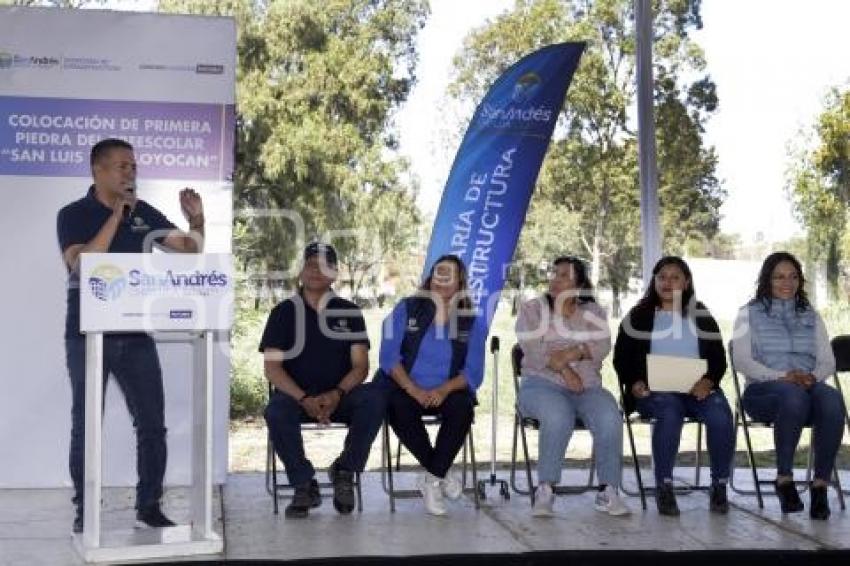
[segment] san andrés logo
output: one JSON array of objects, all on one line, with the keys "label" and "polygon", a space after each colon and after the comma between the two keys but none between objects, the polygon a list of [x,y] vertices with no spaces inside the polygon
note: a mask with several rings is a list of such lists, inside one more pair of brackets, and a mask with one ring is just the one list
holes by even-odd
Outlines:
[{"label": "san andr\u00e9s logo", "polygon": [[110,264],[101,264],[94,268],[91,273],[88,280],[89,289],[94,297],[102,301],[108,301],[118,299],[126,286],[127,280],[122,270],[117,266]]},{"label": "san andr\u00e9s logo", "polygon": [[481,109],[481,119],[496,127],[506,127],[512,125],[530,125],[540,122],[549,122],[553,116],[553,110],[545,105],[536,106],[527,104],[537,93],[543,84],[539,75],[534,72],[528,72],[521,76],[514,85],[509,98],[504,105],[484,104]]},{"label": "san andr\u00e9s logo", "polygon": [[226,287],[228,280],[226,274],[213,270],[209,272],[203,272],[199,270],[188,273],[176,272],[170,269],[161,274],[150,274],[134,268],[129,273],[128,281],[130,287],[159,288],[157,289],[173,288]]}]

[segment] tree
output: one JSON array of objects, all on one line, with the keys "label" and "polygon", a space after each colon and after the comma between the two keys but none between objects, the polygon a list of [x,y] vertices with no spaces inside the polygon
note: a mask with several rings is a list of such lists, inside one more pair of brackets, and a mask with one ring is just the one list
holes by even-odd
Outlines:
[{"label": "tree", "polygon": [[[232,0],[161,0],[160,7],[164,11],[234,16],[238,31],[237,96],[237,165],[234,179],[235,201],[237,209],[294,211],[303,220],[307,237],[339,237],[340,258],[353,293],[364,269],[371,274],[375,263],[387,258],[393,246],[417,230],[419,220],[414,207],[415,187],[406,177],[408,165],[395,154],[398,142],[392,123],[393,112],[405,101],[415,80],[415,38],[428,13],[427,0],[327,0],[323,2]],[[290,217],[238,215],[234,229],[235,251],[244,268],[260,273],[286,270],[298,252]],[[366,237],[348,237],[355,230],[366,232]],[[371,253],[375,242],[380,253]]]},{"label": "tree", "polygon": [[[807,230],[808,252],[812,260],[825,260],[828,292],[831,299],[839,295],[840,261],[850,250],[842,250],[850,204],[850,90],[843,92],[834,87],[826,97],[824,110],[818,118],[813,130],[813,148],[801,147],[792,148],[791,153],[792,164],[786,186],[791,195],[796,215]],[[802,139],[812,139],[811,135]]]},{"label": "tree", "polygon": [[[633,1],[629,0],[517,0],[515,8],[474,31],[466,40],[462,51],[454,60],[455,77],[449,93],[462,102],[479,101],[486,87],[508,66],[526,54],[548,44],[565,41],[588,41],[588,47],[574,79],[532,201],[548,201],[562,213],[543,220],[548,225],[567,212],[577,219],[579,249],[572,252],[589,258],[594,281],[612,287],[616,314],[620,293],[628,289],[629,280],[639,272],[639,199],[636,134],[631,111],[635,103],[635,50]],[[664,246],[667,253],[681,253],[689,238],[712,238],[719,228],[719,208],[725,194],[715,175],[717,158],[713,150],[702,143],[703,125],[717,106],[716,88],[708,76],[702,76],[706,65],[700,48],[688,36],[689,29],[701,27],[699,0],[660,0],[655,2],[654,39],[655,100],[661,209]],[[536,230],[533,216],[524,230]]]}]

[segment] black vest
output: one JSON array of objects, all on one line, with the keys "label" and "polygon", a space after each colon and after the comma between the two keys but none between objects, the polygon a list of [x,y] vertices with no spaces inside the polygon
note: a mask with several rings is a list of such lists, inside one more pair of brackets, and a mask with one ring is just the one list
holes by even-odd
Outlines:
[{"label": "black vest", "polygon": [[[430,298],[413,296],[404,299],[407,313],[407,321],[401,346],[402,364],[406,371],[410,374],[417,357],[420,346],[425,334],[432,323],[436,313],[436,306]],[[458,316],[456,323],[457,327],[451,340],[452,348],[452,358],[448,371],[447,380],[459,374],[465,364],[471,328],[475,320],[475,316]]]}]

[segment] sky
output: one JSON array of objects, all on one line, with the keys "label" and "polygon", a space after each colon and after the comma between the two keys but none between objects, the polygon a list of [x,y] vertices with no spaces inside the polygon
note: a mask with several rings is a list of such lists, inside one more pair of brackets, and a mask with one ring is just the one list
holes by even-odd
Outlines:
[{"label": "sky", "polygon": [[[702,0],[701,9],[704,27],[692,35],[705,51],[707,70],[719,89],[719,110],[706,125],[706,142],[716,148],[719,158],[718,173],[729,196],[721,209],[721,231],[741,234],[745,242],[761,237],[769,241],[781,241],[803,232],[794,219],[784,190],[788,144],[800,140],[800,133],[813,125],[830,87],[850,84],[850,59],[846,51],[846,26],[850,19],[850,0]],[[403,154],[409,157],[421,187],[417,203],[426,214],[435,213],[458,141],[446,142],[445,93],[452,59],[469,31],[514,5],[512,0],[431,0],[432,14],[419,36],[418,83],[396,117]],[[121,9],[150,9],[152,0],[115,0],[109,6]]]},{"label": "sky", "polygon": [[[715,146],[719,156],[718,173],[729,196],[721,209],[721,231],[740,234],[745,242],[760,236],[769,241],[781,241],[803,232],[794,219],[784,188],[788,144],[815,121],[829,87],[847,84],[850,75],[850,58],[846,54],[847,23],[850,19],[850,0],[702,0],[703,29],[692,35],[705,51],[707,70],[717,85],[720,103],[718,112],[707,122],[706,143]],[[419,206],[429,213],[436,210],[454,153],[439,146],[442,142],[440,112],[452,56],[460,49],[465,33],[513,5],[513,0],[431,0],[432,15],[419,40],[420,54],[419,81],[399,116],[403,152],[410,157],[422,184]]]}]

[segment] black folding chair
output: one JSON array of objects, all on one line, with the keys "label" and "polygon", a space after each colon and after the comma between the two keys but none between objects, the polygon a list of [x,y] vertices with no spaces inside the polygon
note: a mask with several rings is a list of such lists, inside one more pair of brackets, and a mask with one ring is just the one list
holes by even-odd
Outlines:
[{"label": "black folding chair", "polygon": [[[294,486],[279,479],[278,460],[270,435],[267,430],[267,454],[265,472],[266,489],[273,500],[273,510],[275,515],[279,514],[279,499],[283,497],[291,497],[294,493]],[[306,421],[301,424],[302,433],[308,431],[317,432],[331,430],[348,430],[348,423],[333,423],[325,425],[312,421]],[[360,472],[355,472],[353,483],[356,491],[358,513],[362,511],[362,496]],[[318,481],[320,490],[332,490],[333,483]],[[270,383],[268,392],[270,399],[274,389]]]},{"label": "black folding chair", "polygon": [[[638,492],[630,491],[626,488],[624,483],[622,489],[625,494],[633,497],[640,495],[642,508],[647,510],[646,494],[654,495],[656,490],[657,486],[644,486],[634,438],[633,425],[647,425],[651,427],[656,423],[656,418],[645,418],[636,411],[630,414],[626,414],[624,402],[626,391],[626,385],[620,381],[620,404],[622,409],[631,451],[636,480],[638,485]],[[686,494],[696,491],[704,491],[710,488],[701,484],[702,442],[703,423],[698,419],[686,416],[683,423],[697,425],[697,436],[695,460],[695,475],[693,484],[677,485],[674,491],[679,494]]]},{"label": "black folding chair", "polygon": [[[845,420],[848,430],[850,434],[850,411],[848,411],[848,404],[847,399],[844,395],[841,383],[840,373],[850,372],[850,335],[839,335],[832,339],[831,344],[836,364],[836,370],[834,376],[834,380],[835,386],[844,401],[845,411]],[[850,494],[850,491],[842,489],[842,494]]]},{"label": "black folding chair", "polygon": [[[396,489],[394,485],[392,456],[389,425],[386,419],[383,426],[382,459],[382,485],[384,490],[389,496],[391,512],[395,513],[395,498],[413,498],[422,496],[418,489]],[[475,456],[473,434],[473,428],[471,425],[462,449],[462,472],[461,483],[464,493],[473,492],[475,509],[479,510],[480,506]],[[422,419],[426,427],[439,426],[442,422],[440,415],[423,415]],[[397,441],[397,445],[395,469],[400,472],[401,442]],[[471,470],[471,486],[467,488],[467,450],[469,454],[469,459]]]},{"label": "black folding chair", "polygon": [[[730,488],[738,494],[747,495],[756,495],[759,508],[764,508],[762,492],[762,485],[774,486],[774,479],[760,479],[757,468],[750,435],[750,428],[773,428],[773,422],[756,421],[750,418],[743,409],[741,388],[733,357],[733,344],[730,340],[728,348],[730,362],[729,366],[732,372],[732,380],[736,396],[734,426],[737,453],[737,433],[739,426],[743,429],[748,459],[752,473],[754,489],[745,489],[736,486],[734,480],[734,468],[729,481]],[[813,459],[814,453],[810,446],[808,454],[808,462],[805,480],[795,480],[795,484],[800,485],[807,489],[812,476]],[[836,468],[833,469],[834,480],[830,483],[835,489],[838,496],[841,510],[845,510],[845,503],[838,473]],[[811,431],[811,425],[808,424],[804,427]]]},{"label": "black folding chair", "polygon": [[[529,455],[526,429],[539,430],[540,426],[539,420],[522,415],[519,405],[519,379],[523,352],[519,344],[515,344],[511,351],[512,370],[515,395],[515,413],[510,474],[509,480],[512,490],[521,495],[529,495],[532,505],[534,504],[535,492],[532,476],[531,463]],[[598,488],[593,481],[595,473],[595,458],[592,452],[587,484],[578,485],[559,485],[553,486],[553,492],[560,494],[566,494],[581,493]],[[522,444],[527,488],[523,489],[518,486],[516,480],[518,438],[521,438]],[[577,417],[574,431],[589,431],[584,422]]]}]

